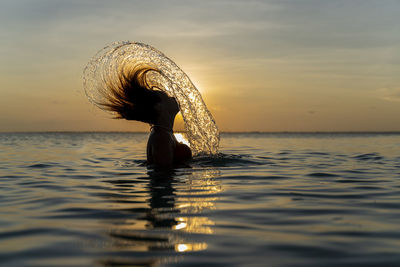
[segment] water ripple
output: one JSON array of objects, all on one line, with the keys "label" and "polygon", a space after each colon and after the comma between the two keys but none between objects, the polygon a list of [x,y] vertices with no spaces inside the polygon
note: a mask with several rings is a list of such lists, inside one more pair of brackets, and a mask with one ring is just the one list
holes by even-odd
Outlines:
[{"label": "water ripple", "polygon": [[361,266],[397,266],[399,261],[400,180],[400,136],[390,136],[318,135],[224,134],[222,140],[223,152],[215,157],[199,156],[188,166],[166,171],[157,171],[145,165],[146,134],[120,133],[89,133],[61,134],[0,134],[0,156],[2,156],[0,182],[0,266],[153,266],[266,266]]}]

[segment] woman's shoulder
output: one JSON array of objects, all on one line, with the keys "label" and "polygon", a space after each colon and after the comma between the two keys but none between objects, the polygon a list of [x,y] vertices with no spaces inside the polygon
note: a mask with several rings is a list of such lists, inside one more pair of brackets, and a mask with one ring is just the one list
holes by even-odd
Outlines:
[{"label": "woman's shoulder", "polygon": [[148,142],[151,146],[165,147],[169,147],[173,148],[176,146],[176,142],[174,137],[173,134],[165,131],[155,131],[153,130],[150,134]]},{"label": "woman's shoulder", "polygon": [[168,168],[172,166],[174,159],[175,141],[170,134],[160,131],[152,131],[150,134],[147,147],[147,155],[148,163],[153,164],[159,167]]}]

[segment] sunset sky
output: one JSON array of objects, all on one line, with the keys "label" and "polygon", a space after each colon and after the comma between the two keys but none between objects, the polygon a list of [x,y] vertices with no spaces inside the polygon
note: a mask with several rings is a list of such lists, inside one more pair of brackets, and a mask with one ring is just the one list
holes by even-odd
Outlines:
[{"label": "sunset sky", "polygon": [[90,104],[85,96],[82,85],[82,71],[89,59],[99,50],[111,42],[127,40],[143,42],[154,46],[175,61],[189,76],[200,91],[221,131],[400,131],[400,0],[349,0],[321,1],[303,0],[293,1],[243,0],[183,1],[173,0],[119,1],[1,0],[0,6],[0,132],[21,131],[146,131],[150,128],[144,123],[113,120],[109,115]]}]

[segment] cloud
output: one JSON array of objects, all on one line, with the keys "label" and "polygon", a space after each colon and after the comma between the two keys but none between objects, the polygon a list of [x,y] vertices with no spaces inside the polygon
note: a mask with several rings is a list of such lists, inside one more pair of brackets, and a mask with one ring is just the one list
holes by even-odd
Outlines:
[{"label": "cloud", "polygon": [[400,87],[384,87],[386,88],[381,88],[377,90],[378,93],[381,99],[383,99],[387,101],[396,102],[400,102]]}]

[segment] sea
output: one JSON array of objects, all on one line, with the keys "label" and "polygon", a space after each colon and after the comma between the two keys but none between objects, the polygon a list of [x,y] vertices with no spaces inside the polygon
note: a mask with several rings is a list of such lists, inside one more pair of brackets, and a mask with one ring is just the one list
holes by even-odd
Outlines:
[{"label": "sea", "polygon": [[54,133],[0,133],[0,266],[247,266],[400,266],[400,133],[222,133],[219,154],[212,156],[197,155],[190,164],[166,171],[157,171],[146,165],[145,152],[148,133],[80,133],[58,132]]}]

